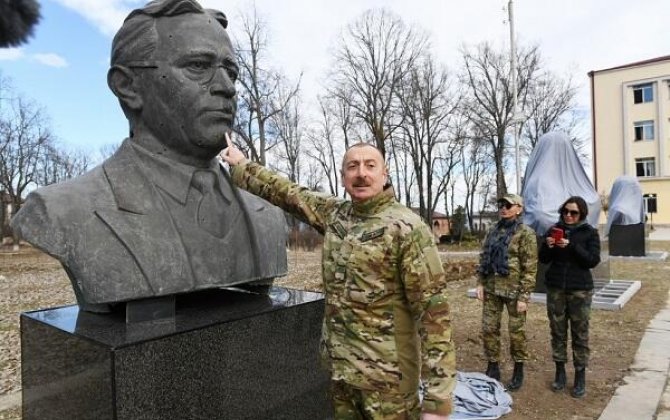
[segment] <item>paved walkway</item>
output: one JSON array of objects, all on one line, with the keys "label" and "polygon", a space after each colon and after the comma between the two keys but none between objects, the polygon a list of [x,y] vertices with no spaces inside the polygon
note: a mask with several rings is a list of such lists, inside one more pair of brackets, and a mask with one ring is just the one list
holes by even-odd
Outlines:
[{"label": "paved walkway", "polygon": [[[624,384],[619,387],[598,420],[670,420],[670,291],[665,309],[661,310],[649,323],[644,334],[632,365],[630,374],[623,379]],[[670,241],[670,228],[658,228],[649,234],[649,240]]]},{"label": "paved walkway", "polygon": [[655,229],[649,233],[648,238],[649,240],[670,241],[670,228],[665,227],[661,227]]}]

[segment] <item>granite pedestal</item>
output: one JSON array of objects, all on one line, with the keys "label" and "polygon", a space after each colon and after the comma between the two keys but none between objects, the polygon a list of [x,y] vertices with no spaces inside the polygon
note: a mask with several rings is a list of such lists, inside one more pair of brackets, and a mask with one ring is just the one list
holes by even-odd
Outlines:
[{"label": "granite pedestal", "polygon": [[645,256],[645,227],[643,222],[639,224],[627,225],[611,225],[609,233],[609,254],[613,256]]},{"label": "granite pedestal", "polygon": [[332,417],[328,394],[328,375],[320,368],[318,347],[324,304],[320,294],[273,287],[267,296],[227,290],[177,297],[177,316],[165,320],[126,324],[123,314],[97,314],[80,311],[76,305],[21,314],[23,420],[76,419],[113,420],[170,419],[326,419]]}]

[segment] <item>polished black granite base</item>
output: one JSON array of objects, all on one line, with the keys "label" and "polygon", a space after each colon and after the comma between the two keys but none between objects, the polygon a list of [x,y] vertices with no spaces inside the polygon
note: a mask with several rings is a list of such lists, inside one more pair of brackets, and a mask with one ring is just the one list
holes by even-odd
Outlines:
[{"label": "polished black granite base", "polygon": [[645,227],[643,222],[639,224],[627,225],[611,225],[608,237],[609,241],[609,254],[613,256],[645,256]]},{"label": "polished black granite base", "polygon": [[329,376],[319,367],[318,348],[324,300],[320,294],[273,287],[267,296],[234,291],[219,291],[178,297],[176,318],[127,325],[123,314],[97,314],[84,312],[73,306],[29,312],[21,315],[23,420],[74,419],[114,420],[167,419],[326,419],[332,416],[327,393]]}]

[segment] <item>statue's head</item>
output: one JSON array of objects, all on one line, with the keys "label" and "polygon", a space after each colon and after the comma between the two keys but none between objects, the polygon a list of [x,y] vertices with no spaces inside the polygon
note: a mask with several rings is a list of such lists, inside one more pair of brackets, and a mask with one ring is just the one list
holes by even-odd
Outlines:
[{"label": "statue's head", "polygon": [[194,0],[157,0],[149,3],[143,8],[132,11],[114,38],[112,46],[111,67],[108,73],[108,84],[117,97],[130,124],[131,137],[150,138],[160,143],[167,153],[203,160],[214,157],[225,145],[224,133],[231,130],[236,110],[236,92],[234,84],[239,73],[231,42],[226,31],[227,17],[221,12],[203,8]]}]

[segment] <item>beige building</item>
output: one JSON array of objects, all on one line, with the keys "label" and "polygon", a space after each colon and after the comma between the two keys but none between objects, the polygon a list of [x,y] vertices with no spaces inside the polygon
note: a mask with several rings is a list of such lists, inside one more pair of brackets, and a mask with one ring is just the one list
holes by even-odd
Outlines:
[{"label": "beige building", "polygon": [[614,180],[621,175],[637,176],[645,198],[646,209],[653,212],[655,206],[657,211],[651,215],[654,224],[670,224],[670,55],[596,71],[589,72],[591,86],[594,183],[599,194],[609,194]]}]

